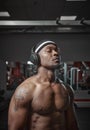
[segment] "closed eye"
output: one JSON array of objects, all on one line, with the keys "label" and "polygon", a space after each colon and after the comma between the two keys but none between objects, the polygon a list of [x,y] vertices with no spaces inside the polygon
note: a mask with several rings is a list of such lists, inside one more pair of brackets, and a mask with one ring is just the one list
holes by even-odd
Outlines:
[{"label": "closed eye", "polygon": [[49,48],[49,49],[46,50],[46,52],[51,52],[53,50]]}]

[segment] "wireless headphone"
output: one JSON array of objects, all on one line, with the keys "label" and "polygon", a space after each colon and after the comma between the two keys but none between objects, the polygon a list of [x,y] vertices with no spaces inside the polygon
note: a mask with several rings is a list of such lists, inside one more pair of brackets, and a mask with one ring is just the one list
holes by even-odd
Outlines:
[{"label": "wireless headphone", "polygon": [[42,43],[42,41],[38,44],[34,46],[33,47],[31,50],[30,61],[35,65],[40,65],[40,58],[38,54],[39,51],[45,46],[49,44],[53,44],[56,45],[56,43],[52,41],[48,40],[47,41],[43,41]]}]

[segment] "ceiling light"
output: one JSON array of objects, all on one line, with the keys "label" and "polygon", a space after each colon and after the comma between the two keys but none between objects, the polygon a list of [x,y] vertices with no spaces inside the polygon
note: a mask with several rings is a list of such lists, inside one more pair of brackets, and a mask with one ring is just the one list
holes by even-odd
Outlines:
[{"label": "ceiling light", "polygon": [[61,15],[60,20],[74,20],[78,17],[76,16],[62,16]]},{"label": "ceiling light", "polygon": [[65,0],[68,1],[88,1],[86,0]]},{"label": "ceiling light", "polygon": [[0,17],[10,17],[10,16],[9,12],[5,11],[4,12],[0,12]]},{"label": "ceiling light", "polygon": [[56,30],[61,31],[69,31],[73,28],[69,27],[58,27],[58,29]]},{"label": "ceiling light", "polygon": [[7,66],[8,65],[8,61],[6,61]]}]

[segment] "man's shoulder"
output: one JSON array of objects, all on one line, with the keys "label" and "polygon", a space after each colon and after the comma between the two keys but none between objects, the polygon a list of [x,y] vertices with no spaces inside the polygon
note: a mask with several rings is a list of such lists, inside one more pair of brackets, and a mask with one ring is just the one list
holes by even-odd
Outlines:
[{"label": "man's shoulder", "polygon": [[33,82],[32,78],[29,78],[27,79],[19,85],[15,91],[14,96],[15,97],[19,97],[17,98],[21,97],[25,100],[31,100],[32,99],[35,88],[36,87],[34,82]]},{"label": "man's shoulder", "polygon": [[66,87],[70,97],[71,101],[71,104],[73,102],[74,98],[74,91],[72,87],[68,84],[67,83]]},{"label": "man's shoulder", "polygon": [[22,88],[29,91],[30,90],[35,88],[35,84],[34,79],[35,78],[32,77],[28,78],[19,85],[18,88],[22,89]]},{"label": "man's shoulder", "polygon": [[61,86],[65,88],[69,95],[72,101],[74,98],[74,91],[72,87],[68,84],[64,84],[64,82],[63,82],[59,84],[61,85]]},{"label": "man's shoulder", "polygon": [[65,85],[69,93],[74,94],[74,91],[72,87],[68,84]]},{"label": "man's shoulder", "polygon": [[72,95],[74,94],[74,90],[73,89],[70,85],[66,83],[66,84],[61,80],[59,78],[59,84],[65,88],[66,90],[67,88],[68,93]]}]

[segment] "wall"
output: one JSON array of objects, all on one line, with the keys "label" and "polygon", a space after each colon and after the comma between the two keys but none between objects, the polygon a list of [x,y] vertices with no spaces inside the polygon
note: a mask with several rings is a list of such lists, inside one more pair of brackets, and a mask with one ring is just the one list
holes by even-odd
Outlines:
[{"label": "wall", "polygon": [[6,66],[5,62],[0,60],[0,87],[1,91],[2,89],[6,90]]}]

